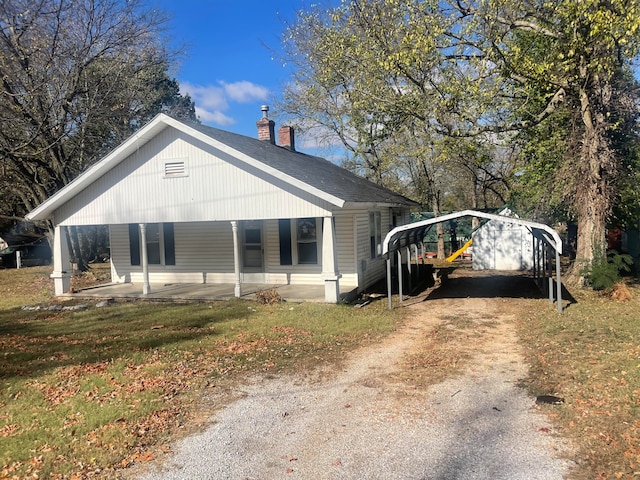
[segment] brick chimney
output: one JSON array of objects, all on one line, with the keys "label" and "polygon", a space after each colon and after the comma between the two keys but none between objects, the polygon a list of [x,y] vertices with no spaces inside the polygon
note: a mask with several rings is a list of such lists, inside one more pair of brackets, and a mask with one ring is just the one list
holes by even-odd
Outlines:
[{"label": "brick chimney", "polygon": [[294,131],[293,127],[289,126],[281,126],[278,131],[278,143],[283,147],[287,148],[292,151],[295,151],[295,146]]},{"label": "brick chimney", "polygon": [[268,141],[272,144],[275,144],[275,121],[268,119],[268,112],[269,108],[266,104],[261,107],[262,113],[262,118],[256,122],[258,129],[258,139],[261,140]]}]

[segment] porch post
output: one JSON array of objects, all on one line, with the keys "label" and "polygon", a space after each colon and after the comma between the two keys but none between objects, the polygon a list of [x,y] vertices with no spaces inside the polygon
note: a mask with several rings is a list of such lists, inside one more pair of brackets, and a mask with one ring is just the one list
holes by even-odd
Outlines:
[{"label": "porch post", "polygon": [[53,255],[54,270],[50,276],[54,281],[55,296],[60,296],[68,292],[70,288],[71,275],[70,270],[71,265],[69,253],[67,233],[67,228],[62,226],[56,226],[54,232]]},{"label": "porch post", "polygon": [[323,221],[322,250],[322,278],[324,279],[325,291],[325,301],[328,303],[337,303],[339,299],[339,279],[342,277],[338,270],[336,251],[336,244],[335,231],[333,217],[324,217]]},{"label": "porch post", "polygon": [[148,257],[147,252],[146,229],[146,224],[142,223],[138,225],[140,230],[141,254],[141,261],[143,277],[143,295],[147,295],[151,292],[149,278]]},{"label": "porch post", "polygon": [[238,232],[238,221],[231,221],[232,230],[233,236],[234,260],[234,276],[235,282],[234,293],[235,297],[240,298],[241,296],[240,266],[240,252]]}]

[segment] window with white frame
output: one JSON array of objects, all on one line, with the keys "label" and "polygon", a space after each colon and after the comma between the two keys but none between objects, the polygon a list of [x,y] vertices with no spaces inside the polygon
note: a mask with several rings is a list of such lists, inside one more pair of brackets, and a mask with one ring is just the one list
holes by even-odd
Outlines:
[{"label": "window with white frame", "polygon": [[318,262],[316,218],[304,218],[296,220],[296,234],[297,250],[298,264],[317,264]]},{"label": "window with white frame", "polygon": [[370,248],[371,259],[374,259],[380,256],[380,252],[377,246],[381,246],[382,240],[381,212],[369,212]]}]

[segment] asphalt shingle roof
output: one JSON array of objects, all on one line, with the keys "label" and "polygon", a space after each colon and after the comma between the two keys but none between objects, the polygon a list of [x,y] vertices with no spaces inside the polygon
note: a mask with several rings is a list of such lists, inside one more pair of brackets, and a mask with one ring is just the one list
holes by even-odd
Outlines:
[{"label": "asphalt shingle roof", "polygon": [[347,202],[382,203],[410,206],[417,206],[418,204],[406,197],[374,183],[322,158],[295,151],[261,140],[199,124],[188,124],[193,128],[204,134],[277,170],[309,185],[334,196],[342,199]]}]

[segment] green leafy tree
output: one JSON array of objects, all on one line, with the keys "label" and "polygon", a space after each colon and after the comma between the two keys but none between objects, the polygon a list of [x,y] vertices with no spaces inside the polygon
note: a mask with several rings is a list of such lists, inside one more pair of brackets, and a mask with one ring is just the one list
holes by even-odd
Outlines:
[{"label": "green leafy tree", "polygon": [[[325,96],[339,108],[341,131],[353,132],[354,145],[368,145],[367,138],[388,138],[405,128],[427,132],[429,137],[460,139],[495,135],[497,160],[505,159],[500,150],[525,139],[523,150],[534,165],[525,171],[536,186],[538,199],[547,196],[547,212],[561,207],[576,218],[578,226],[577,257],[587,262],[603,255],[605,228],[620,192],[625,150],[615,138],[627,136],[638,110],[627,84],[618,80],[626,75],[640,45],[640,5],[634,0],[477,0],[351,0],[328,12],[305,12],[288,32],[289,53],[304,67],[295,79],[295,87],[304,117],[309,120],[320,110],[331,116],[329,109],[322,109]],[[531,144],[559,125],[564,136],[552,135],[537,148]],[[314,103],[304,103],[306,92],[313,92]],[[387,158],[380,168],[393,168],[393,162]],[[551,155],[545,159],[545,147]]]},{"label": "green leafy tree", "polygon": [[[497,0],[484,3],[474,2],[459,11],[474,17],[469,26],[490,33],[480,46],[500,68],[503,76],[509,80],[509,90],[516,100],[511,106],[512,114],[525,127],[537,124],[562,110],[571,119],[570,128],[565,129],[569,135],[565,140],[565,160],[553,180],[564,179],[567,183],[568,208],[575,214],[578,226],[577,258],[588,263],[604,255],[606,224],[611,215],[619,187],[619,175],[625,164],[624,153],[615,137],[636,113],[636,107],[629,97],[630,93],[620,79],[629,68],[631,60],[637,56],[640,43],[640,7],[636,1],[610,1],[590,0],[578,2],[569,1],[535,2]],[[547,91],[548,99],[544,105],[534,109],[525,101]]]}]

